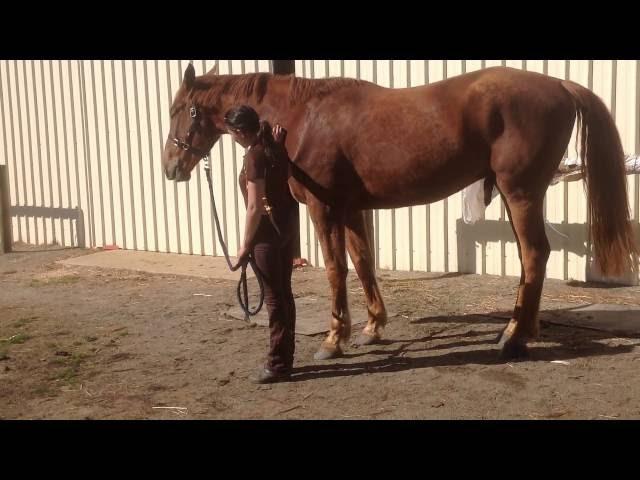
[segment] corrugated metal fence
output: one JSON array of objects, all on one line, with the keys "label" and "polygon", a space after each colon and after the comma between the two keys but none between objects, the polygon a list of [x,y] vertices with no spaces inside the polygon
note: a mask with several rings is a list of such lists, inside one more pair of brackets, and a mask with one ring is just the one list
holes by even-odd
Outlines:
[{"label": "corrugated metal fence", "polygon": [[[7,163],[10,173],[13,240],[36,244],[56,243],[69,246],[99,246],[115,244],[121,248],[206,255],[218,255],[221,249],[214,239],[207,187],[200,164],[191,183],[166,182],[160,170],[160,156],[168,130],[168,109],[188,61],[0,61],[0,163]],[[516,245],[499,197],[488,207],[485,220],[471,226],[462,223],[462,195],[458,193],[435,204],[374,212],[375,240],[378,268],[442,272],[457,271],[519,276],[520,270]],[[361,78],[392,88],[426,84],[489,66],[506,65],[578,81],[602,97],[613,113],[627,153],[638,153],[640,140],[640,61],[368,60],[297,60],[296,75],[311,78],[342,76]],[[586,205],[582,181],[551,186],[546,199],[546,219],[560,234],[548,228],[552,251],[546,275],[550,278],[585,280],[587,256]],[[236,180],[243,151],[226,136],[214,149],[212,160],[217,204],[221,206],[221,224],[231,252],[236,250],[244,228],[244,210]],[[321,251],[305,208],[301,207],[301,253],[315,265],[323,265]],[[220,60],[220,73],[238,74],[272,70],[269,60]],[[640,192],[638,176],[628,176],[634,223],[638,224]],[[195,60],[198,75],[213,67],[215,60]],[[573,142],[568,151],[573,157]]]},{"label": "corrugated metal fence", "polygon": [[[374,211],[375,248],[378,268],[442,272],[457,271],[501,275],[520,275],[520,265],[515,241],[503,204],[498,196],[488,208],[484,220],[468,226],[462,220],[462,194],[457,193],[444,200],[432,204],[399,209]],[[309,78],[341,76],[365,79],[386,87],[398,88],[427,84],[479,69],[501,65],[543,73],[560,78],[573,80],[591,89],[602,98],[613,113],[621,135],[625,152],[630,154],[639,152],[640,84],[640,61],[628,61],[434,60],[335,60],[298,60],[296,64],[296,75]],[[547,229],[552,251],[546,274],[551,278],[585,280],[587,263],[586,201],[582,181],[560,183],[549,188],[546,200],[546,218],[553,228]],[[301,251],[314,263],[322,264],[322,254],[306,210],[301,206]],[[634,222],[639,222],[639,200],[638,175],[627,177]],[[574,157],[575,131],[568,150],[570,156]]]},{"label": "corrugated metal fence", "polygon": [[[56,243],[69,246],[101,246],[114,244],[127,249],[210,255],[215,255],[221,250],[213,237],[210,203],[202,166],[198,165],[192,182],[178,184],[164,180],[160,157],[168,131],[169,107],[188,61],[111,61],[1,61],[0,68],[2,163],[8,164],[11,184],[12,224],[14,240],[34,244]],[[222,206],[221,217],[223,233],[234,253],[244,226],[244,211],[236,180],[242,158],[241,150],[226,135],[212,153],[212,165],[215,182],[216,202]],[[221,60],[219,64],[219,72],[237,74],[271,70],[270,60],[233,61]],[[195,60],[194,64],[199,73],[203,73],[215,65],[216,60]]]}]

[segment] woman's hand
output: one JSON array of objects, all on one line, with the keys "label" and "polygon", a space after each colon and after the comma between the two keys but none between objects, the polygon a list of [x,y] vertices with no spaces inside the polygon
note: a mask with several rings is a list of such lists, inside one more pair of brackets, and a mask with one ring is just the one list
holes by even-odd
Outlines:
[{"label": "woman's hand", "polygon": [[238,250],[237,255],[238,263],[240,263],[244,260],[246,259],[250,252],[243,246]]},{"label": "woman's hand", "polygon": [[287,132],[283,127],[278,124],[273,128],[272,132],[275,142],[280,144],[284,144],[286,138]]}]

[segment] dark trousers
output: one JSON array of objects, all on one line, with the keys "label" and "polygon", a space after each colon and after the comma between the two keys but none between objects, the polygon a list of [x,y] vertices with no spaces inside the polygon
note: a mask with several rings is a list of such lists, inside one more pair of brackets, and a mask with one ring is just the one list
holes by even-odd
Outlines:
[{"label": "dark trousers", "polygon": [[293,267],[293,242],[289,241],[284,245],[271,224],[267,218],[263,216],[255,236],[253,253],[259,272],[263,279],[265,294],[265,303],[269,317],[270,339],[270,346],[267,363],[267,367],[279,372],[292,370],[295,350],[295,333],[296,311],[291,286],[291,279]]}]

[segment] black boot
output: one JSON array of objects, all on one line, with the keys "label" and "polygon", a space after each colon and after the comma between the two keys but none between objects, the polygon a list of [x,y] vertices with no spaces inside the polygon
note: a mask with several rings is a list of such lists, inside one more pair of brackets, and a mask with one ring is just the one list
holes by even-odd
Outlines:
[{"label": "black boot", "polygon": [[283,382],[289,381],[291,377],[291,371],[278,372],[265,367],[257,376],[252,379],[253,383],[261,384],[265,384]]}]

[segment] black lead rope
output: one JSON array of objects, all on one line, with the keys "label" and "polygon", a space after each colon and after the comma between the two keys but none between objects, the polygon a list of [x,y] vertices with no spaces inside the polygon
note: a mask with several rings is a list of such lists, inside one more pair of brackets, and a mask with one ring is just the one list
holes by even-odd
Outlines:
[{"label": "black lead rope", "polygon": [[[205,174],[207,178],[215,225],[217,230],[219,242],[222,248],[228,266],[231,271],[235,271],[241,267],[241,276],[237,288],[237,298],[240,306],[245,314],[245,321],[249,322],[249,316],[255,316],[261,309],[264,302],[264,285],[259,270],[256,265],[253,256],[249,255],[247,260],[239,264],[234,267],[231,262],[226,245],[223,239],[214,198],[211,172],[209,162],[209,156],[204,156],[204,164]],[[260,291],[260,299],[258,305],[254,310],[250,309],[249,304],[247,278],[246,269],[247,271],[247,263],[251,266],[258,283]]]}]

